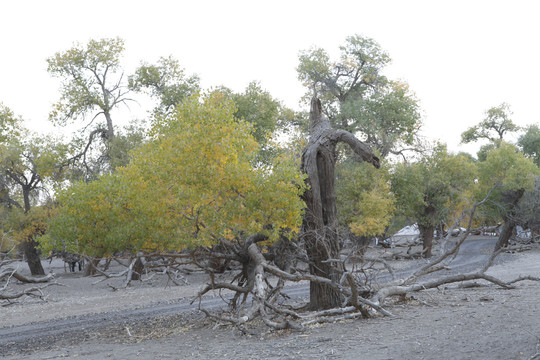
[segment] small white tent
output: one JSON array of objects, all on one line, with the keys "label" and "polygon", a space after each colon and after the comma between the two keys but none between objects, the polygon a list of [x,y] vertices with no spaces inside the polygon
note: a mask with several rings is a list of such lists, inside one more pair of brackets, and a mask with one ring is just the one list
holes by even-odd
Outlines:
[{"label": "small white tent", "polygon": [[416,223],[412,225],[406,226],[390,237],[390,242],[391,246],[407,246],[416,244],[419,242],[420,232]]}]

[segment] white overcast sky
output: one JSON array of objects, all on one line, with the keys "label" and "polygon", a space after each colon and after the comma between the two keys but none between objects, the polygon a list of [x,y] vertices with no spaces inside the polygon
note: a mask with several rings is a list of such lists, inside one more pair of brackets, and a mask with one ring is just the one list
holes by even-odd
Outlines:
[{"label": "white overcast sky", "polygon": [[161,0],[142,1],[106,0],[78,1],[41,0],[11,1],[0,2],[0,101],[27,120],[35,130],[45,131],[50,127],[47,118],[51,105],[59,99],[59,82],[46,72],[46,58],[71,47],[74,42],[86,43],[90,39],[119,36],[125,40],[126,49],[124,63],[128,74],[143,60],[152,63],[162,56],[174,55],[189,73],[196,73],[201,77],[203,88],[224,85],[236,91],[242,91],[250,81],[256,80],[276,98],[293,108],[299,109],[299,100],[304,91],[297,78],[298,53],[313,46],[322,47],[335,56],[347,36],[357,34],[373,38],[390,54],[392,61],[384,73],[391,78],[407,81],[420,101],[424,116],[424,134],[431,139],[446,142],[452,150],[473,151],[472,147],[458,146],[460,133],[483,119],[484,111],[503,102],[509,103],[514,113],[513,120],[520,125],[539,123],[538,105],[540,101],[540,1],[485,1],[473,0],[435,1],[333,0],[213,1],[197,0],[183,1]]}]

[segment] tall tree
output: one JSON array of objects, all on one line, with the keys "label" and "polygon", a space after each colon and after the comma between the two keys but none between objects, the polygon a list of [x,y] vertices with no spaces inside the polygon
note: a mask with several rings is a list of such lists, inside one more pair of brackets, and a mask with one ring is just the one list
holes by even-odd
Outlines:
[{"label": "tall tree", "polygon": [[[323,100],[328,100],[327,109],[335,104],[334,100],[338,100],[340,104],[345,103],[350,97],[360,95],[387,81],[380,73],[383,67],[391,61],[389,57],[373,39],[356,35],[347,37],[345,45],[340,46],[341,56],[339,62],[332,62],[327,52],[320,48],[313,48],[307,51],[301,52],[299,59],[299,65],[297,69],[299,78],[308,89],[309,94],[316,94]],[[349,130],[349,124],[346,118],[339,119],[330,112],[329,118],[336,125]]]},{"label": "tall tree", "polygon": [[[59,52],[47,59],[49,74],[62,79],[61,96],[60,100],[53,108],[49,117],[54,124],[63,125],[80,120],[85,124],[84,129],[79,136],[72,160],[82,160],[83,168],[91,168],[87,161],[92,158],[89,153],[93,150],[98,153],[97,158],[104,162],[110,159],[110,154],[106,154],[107,146],[115,137],[117,125],[113,120],[112,114],[114,109],[131,100],[127,97],[129,90],[125,82],[120,60],[124,50],[124,41],[119,38],[91,40],[85,45],[76,44],[70,49],[63,52]],[[97,145],[101,139],[103,145]]]},{"label": "tall tree", "polygon": [[[302,234],[310,262],[310,274],[325,277],[337,282],[343,270],[338,263],[333,263],[331,259],[338,259],[341,250],[338,235],[338,225],[335,186],[336,145],[340,142],[347,144],[362,159],[379,168],[379,160],[367,146],[347,130],[333,130],[328,119],[323,113],[321,101],[314,97],[311,102],[310,119],[310,135],[308,144],[302,155],[302,170],[308,177],[306,181],[309,186],[303,196],[306,206],[306,211],[302,228]],[[310,308],[315,309],[323,309],[341,306],[342,301],[341,294],[335,288],[323,283],[310,282]]]},{"label": "tall tree", "polygon": [[298,76],[308,90],[306,98],[314,94],[320,97],[325,104],[323,110],[335,128],[343,129],[360,136],[370,145],[377,149],[382,158],[391,153],[401,153],[413,144],[420,125],[420,114],[418,102],[405,83],[389,81],[385,76],[381,75],[381,71],[390,61],[389,57],[374,40],[356,35],[347,38],[345,45],[340,47],[341,53],[340,59],[334,62],[324,49],[316,48],[302,52],[299,57]]},{"label": "tall tree", "polygon": [[[65,156],[65,147],[49,137],[41,137],[31,134],[21,127],[16,136],[5,138],[0,143],[0,173],[2,197],[2,202],[6,205],[23,213],[20,218],[25,221],[18,221],[18,227],[14,229],[17,233],[24,234],[24,236],[18,236],[24,251],[32,275],[45,275],[40,260],[35,237],[43,229],[35,227],[30,215],[31,208],[39,202],[38,197],[44,189],[44,180],[58,175],[58,165]],[[9,109],[3,108],[2,113],[3,123],[14,123],[19,121]]]},{"label": "tall tree", "polygon": [[448,154],[445,146],[439,144],[431,154],[426,154],[417,162],[411,164],[400,163],[395,166],[392,176],[392,191],[396,195],[398,212],[417,223],[423,243],[423,257],[432,257],[432,247],[434,231],[439,224],[447,220],[451,205],[459,203],[466,189],[474,186],[475,166],[466,156]]},{"label": "tall tree", "polygon": [[534,184],[535,178],[540,172],[539,168],[534,164],[532,160],[527,158],[511,144],[502,141],[499,146],[488,153],[485,161],[479,162],[479,197],[485,196],[491,190],[491,196],[489,205],[487,210],[493,219],[497,219],[502,218],[504,223],[496,247],[496,249],[506,246],[512,234],[515,227],[518,223],[516,215],[519,203],[526,191],[532,188]]},{"label": "tall tree", "polygon": [[123,81],[123,73],[117,74],[121,71],[120,59],[124,49],[124,41],[119,38],[110,39],[90,40],[86,46],[78,44],[64,52],[60,52],[47,59],[49,73],[64,80],[62,85],[60,102],[56,105],[50,115],[50,119],[63,125],[68,121],[77,121],[81,117],[86,121],[88,114],[92,116],[90,123],[94,121],[100,114],[105,118],[105,128],[98,124],[97,130],[105,137],[111,140],[114,136],[115,130],[112,118],[111,111],[119,105],[129,101],[126,97],[128,90]]},{"label": "tall tree", "polygon": [[138,67],[133,75],[129,76],[129,80],[128,85],[131,90],[139,92],[147,92],[152,96],[159,99],[159,104],[155,111],[159,114],[162,113],[166,114],[171,113],[175,106],[188,97],[197,93],[200,89],[200,78],[196,75],[186,75],[185,70],[180,65],[179,61],[171,56],[167,57],[161,57],[156,64],[151,64],[143,63]]},{"label": "tall tree", "polygon": [[504,136],[509,133],[517,131],[519,128],[511,119],[512,113],[510,107],[507,103],[503,103],[498,106],[488,109],[485,114],[485,118],[478,124],[469,128],[469,129],[462,133],[461,138],[461,143],[466,143],[475,142],[481,139],[486,139],[493,143],[497,143],[503,140]]},{"label": "tall tree", "polygon": [[[498,218],[503,220],[503,227],[497,243],[496,249],[506,246],[518,222],[516,217],[518,206],[526,191],[532,187],[538,168],[532,161],[528,162],[523,153],[519,152],[515,146],[504,141],[504,136],[512,132],[518,131],[519,127],[511,120],[512,113],[508,104],[503,103],[486,111],[486,116],[483,121],[462,133],[462,142],[467,143],[484,139],[491,142],[483,146],[478,152],[481,186],[484,192],[481,196],[485,196],[487,189],[494,189],[491,201],[491,210],[486,212],[492,221]],[[522,148],[530,151],[529,155],[534,160],[535,152],[536,134],[535,127],[531,125],[525,135],[520,138]]]}]

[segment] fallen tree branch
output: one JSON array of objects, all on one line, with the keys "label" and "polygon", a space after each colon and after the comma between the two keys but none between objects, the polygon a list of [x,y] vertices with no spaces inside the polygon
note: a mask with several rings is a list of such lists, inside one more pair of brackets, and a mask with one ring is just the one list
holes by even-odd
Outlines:
[{"label": "fallen tree branch", "polygon": [[360,318],[358,317],[363,317],[363,314],[358,312],[359,313],[354,313],[333,317],[318,317],[312,320],[308,321],[302,323],[303,326],[306,326],[314,324],[329,323],[346,320]]},{"label": "fallen tree branch", "polygon": [[92,285],[95,285],[99,283],[108,279],[121,277],[125,276],[128,273],[129,269],[127,269],[115,274],[109,274],[100,270],[96,268],[95,270],[101,275],[105,277],[101,279],[92,283]]},{"label": "fallen tree branch", "polygon": [[19,292],[13,293],[12,294],[0,293],[0,300],[12,300],[25,296],[31,296],[39,298],[43,298],[43,295],[42,290],[50,286],[55,286],[53,285],[62,286],[64,285],[54,282],[53,283],[49,283],[42,286],[37,287],[33,287],[25,289]]},{"label": "fallen tree branch", "polygon": [[517,282],[526,281],[526,280],[540,282],[540,277],[526,276],[518,276],[520,277],[505,283],[509,285],[517,283]]},{"label": "fallen tree branch", "polygon": [[365,261],[376,262],[382,263],[387,270],[391,276],[394,281],[396,277],[395,274],[395,273],[392,267],[386,260],[381,258],[377,258],[369,256],[363,255],[365,256],[361,256],[360,259]]},{"label": "fallen tree branch", "polygon": [[511,289],[515,287],[512,285],[518,282],[527,280],[536,281],[540,281],[540,278],[529,276],[521,276],[511,281],[505,282],[495,277],[486,274],[482,271],[478,272],[453,275],[425,282],[404,286],[400,286],[398,285],[385,287],[379,290],[372,299],[373,302],[377,304],[382,304],[387,297],[398,295],[404,295],[410,292],[414,292],[439,287],[439,286],[453,283],[474,280],[484,280],[492,283],[506,289]]},{"label": "fallen tree branch", "polygon": [[21,274],[17,272],[16,271],[13,275],[14,278],[22,282],[27,283],[44,283],[48,282],[53,279],[54,279],[55,275],[54,273],[50,273],[47,275],[43,277],[30,277],[24,276]]},{"label": "fallen tree branch", "polygon": [[212,290],[224,289],[228,289],[236,292],[243,293],[249,293],[249,289],[245,287],[240,286],[228,283],[218,282],[220,283],[213,283],[209,284],[197,294],[195,298],[194,297],[190,304],[192,304],[198,299],[202,297],[203,295]]},{"label": "fallen tree branch", "polygon": [[10,268],[8,269],[3,269],[0,273],[0,280],[6,277],[12,277],[24,283],[44,283],[48,282],[54,278],[55,277],[54,273],[50,273],[47,275],[43,277],[39,277],[25,276],[21,274],[17,271],[17,269]]},{"label": "fallen tree branch", "polygon": [[211,313],[207,310],[202,308],[198,309],[206,315],[206,317],[219,321],[226,322],[233,325],[237,328],[243,333],[246,334],[255,335],[255,333],[254,332],[250,332],[245,326],[244,322],[242,320],[244,319],[238,319],[234,317],[231,316],[217,315]]}]

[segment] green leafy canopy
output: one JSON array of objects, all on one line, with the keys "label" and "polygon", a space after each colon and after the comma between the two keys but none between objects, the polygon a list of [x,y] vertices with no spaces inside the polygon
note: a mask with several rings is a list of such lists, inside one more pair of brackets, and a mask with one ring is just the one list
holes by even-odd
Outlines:
[{"label": "green leafy canopy", "polygon": [[186,247],[211,245],[222,239],[232,240],[247,234],[266,233],[273,242],[285,230],[295,232],[299,230],[304,205],[299,196],[304,190],[304,176],[294,164],[293,159],[285,156],[275,159],[271,166],[253,167],[252,162],[258,146],[252,135],[250,124],[234,118],[235,106],[214,94],[202,97],[194,96],[180,104],[172,114],[155,119],[151,133],[152,140],[135,152],[132,161],[114,175],[106,176],[89,184],[79,183],[60,194],[59,201],[62,205],[52,223],[48,242],[53,245],[68,243],[75,250],[95,255],[109,254],[115,251],[141,251],[180,250]]}]

